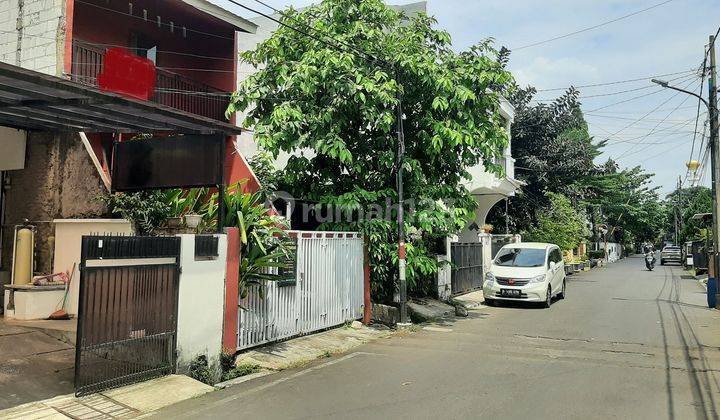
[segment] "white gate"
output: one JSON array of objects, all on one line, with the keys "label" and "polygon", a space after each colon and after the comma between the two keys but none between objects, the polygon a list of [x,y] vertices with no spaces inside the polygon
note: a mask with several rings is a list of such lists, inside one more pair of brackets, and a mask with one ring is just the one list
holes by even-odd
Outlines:
[{"label": "white gate", "polygon": [[246,297],[239,300],[238,350],[244,349],[336,326],[362,317],[364,304],[363,299],[364,272],[363,267],[363,238],[359,233],[336,232],[291,232],[297,239],[297,264],[295,281],[283,282],[270,281],[265,283],[262,294],[259,286],[251,287]]}]

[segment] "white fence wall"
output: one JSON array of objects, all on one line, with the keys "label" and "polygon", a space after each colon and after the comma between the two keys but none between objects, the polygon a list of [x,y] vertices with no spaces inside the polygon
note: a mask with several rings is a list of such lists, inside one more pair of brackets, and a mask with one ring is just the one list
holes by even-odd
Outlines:
[{"label": "white fence wall", "polygon": [[297,259],[296,280],[293,285],[271,281],[265,283],[262,294],[259,286],[252,286],[245,298],[240,297],[238,316],[238,350],[244,349],[340,325],[347,321],[359,319],[363,314],[363,258],[363,237],[356,233],[318,232],[293,232],[297,237]]},{"label": "white fence wall", "polygon": [[[622,245],[618,243],[611,242],[607,244],[608,248],[607,250],[608,258],[608,262],[616,262],[621,258],[622,254]],[[596,250],[605,250],[605,242],[596,242]]]}]

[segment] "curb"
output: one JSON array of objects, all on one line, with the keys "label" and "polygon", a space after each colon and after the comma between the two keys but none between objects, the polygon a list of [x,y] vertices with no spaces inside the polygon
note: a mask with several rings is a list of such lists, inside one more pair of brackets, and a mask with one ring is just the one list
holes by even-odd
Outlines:
[{"label": "curb", "polygon": [[249,381],[276,373],[278,371],[268,370],[263,370],[263,371],[248,375],[236,378],[218,383],[213,386],[219,390],[241,384],[245,382]]}]

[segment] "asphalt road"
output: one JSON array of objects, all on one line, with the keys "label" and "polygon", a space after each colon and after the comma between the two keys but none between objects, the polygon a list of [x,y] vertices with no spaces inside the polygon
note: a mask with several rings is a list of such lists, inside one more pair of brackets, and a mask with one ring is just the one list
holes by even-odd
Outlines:
[{"label": "asphalt road", "polygon": [[720,383],[720,312],[706,308],[704,289],[692,278],[684,275],[680,267],[658,266],[654,272],[645,271],[643,259],[637,256],[588,273],[568,277],[568,298],[547,309],[523,306],[485,307],[472,311],[470,317],[402,336],[376,341],[348,354],[316,362],[312,366],[271,375],[170,407],[157,414],[164,418],[332,419],[443,418],[548,418],[704,419],[717,417]]}]

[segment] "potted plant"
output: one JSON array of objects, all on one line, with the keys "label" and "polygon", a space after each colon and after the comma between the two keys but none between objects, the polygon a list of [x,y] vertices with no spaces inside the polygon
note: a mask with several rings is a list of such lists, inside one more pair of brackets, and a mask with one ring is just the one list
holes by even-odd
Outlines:
[{"label": "potted plant", "polygon": [[203,217],[200,213],[203,202],[199,199],[207,194],[207,190],[195,188],[194,189],[190,189],[184,197],[184,221],[186,226],[191,229],[196,230],[203,219]]},{"label": "potted plant", "polygon": [[197,229],[199,225],[202,220],[203,216],[198,214],[192,213],[187,213],[189,214],[185,214],[184,218],[185,224],[188,228],[193,229]]},{"label": "potted plant", "polygon": [[169,228],[179,228],[182,224],[182,219],[181,215],[184,210],[184,206],[183,191],[180,189],[173,189],[165,192],[165,200],[170,207],[170,216],[166,219],[166,223]]},{"label": "potted plant", "polygon": [[565,271],[565,275],[570,275],[574,274],[573,261],[572,256],[565,252],[563,256]]}]

